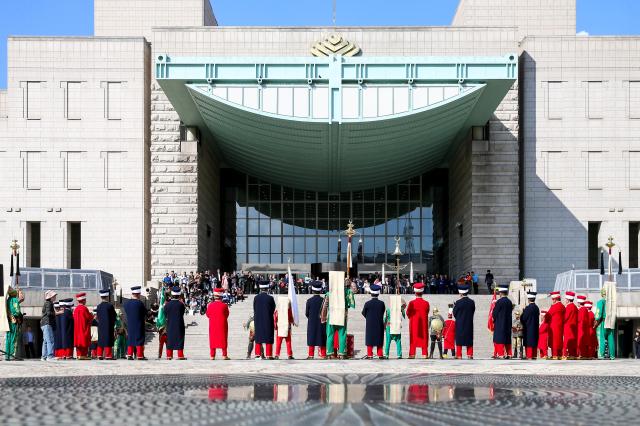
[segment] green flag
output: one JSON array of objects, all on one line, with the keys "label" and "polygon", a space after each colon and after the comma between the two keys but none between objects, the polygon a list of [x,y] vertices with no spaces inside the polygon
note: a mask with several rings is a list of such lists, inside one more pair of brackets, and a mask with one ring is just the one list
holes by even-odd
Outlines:
[{"label": "green flag", "polygon": [[156,320],[156,326],[158,329],[162,328],[166,326],[166,319],[163,307],[165,302],[165,293],[164,288],[162,285],[160,289],[160,294],[159,307],[158,314]]}]

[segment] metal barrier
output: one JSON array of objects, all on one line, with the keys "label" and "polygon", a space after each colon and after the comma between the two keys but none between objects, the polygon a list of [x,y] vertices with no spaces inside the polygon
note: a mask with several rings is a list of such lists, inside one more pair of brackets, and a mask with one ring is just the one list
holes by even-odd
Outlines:
[{"label": "metal barrier", "polygon": [[21,274],[19,283],[21,288],[37,290],[42,289],[83,290],[94,290],[109,289],[112,287],[113,275],[104,271],[96,270],[68,269],[36,268],[25,267],[20,269]]},{"label": "metal barrier", "polygon": [[[590,270],[572,270],[557,274],[554,289],[557,291],[567,291],[596,292],[600,290],[603,284],[607,280],[607,275],[601,275],[598,269]],[[640,268],[631,269],[623,270],[622,274],[617,274],[613,275],[613,279],[616,283],[616,287],[621,290],[632,291],[640,291]]]}]

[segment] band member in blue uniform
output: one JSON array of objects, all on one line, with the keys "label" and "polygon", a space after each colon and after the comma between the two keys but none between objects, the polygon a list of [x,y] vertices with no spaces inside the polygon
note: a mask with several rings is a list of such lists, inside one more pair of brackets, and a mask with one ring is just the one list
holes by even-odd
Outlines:
[{"label": "band member in blue uniform", "polygon": [[456,321],[455,329],[456,359],[462,359],[462,347],[466,346],[467,356],[469,359],[473,359],[473,319],[475,311],[475,302],[469,298],[468,293],[471,286],[463,284],[458,287],[460,298],[454,304],[453,311],[453,315]]},{"label": "band member in blue uniform", "polygon": [[496,302],[492,312],[492,316],[494,323],[493,339],[495,356],[499,359],[510,359],[512,354],[512,315],[513,305],[508,296],[508,286],[499,285],[498,290],[500,297]]},{"label": "band member in blue uniform", "polygon": [[114,307],[109,301],[110,289],[98,291],[102,301],[96,308],[96,314],[98,326],[97,358],[100,360],[104,359],[111,360],[113,359],[113,348],[115,341],[115,332],[116,312]]},{"label": "band member in blue uniform", "polygon": [[180,287],[176,286],[171,289],[171,300],[165,304],[163,308],[166,316],[167,324],[166,328],[167,332],[167,347],[166,351],[167,359],[170,360],[173,358],[173,351],[177,350],[179,360],[185,360],[184,352],[185,330],[185,326],[184,317],[186,309],[185,305],[180,299],[181,291]]},{"label": "band member in blue uniform", "polygon": [[274,359],[272,354],[274,338],[274,314],[276,307],[273,297],[267,293],[269,286],[269,281],[261,281],[259,285],[260,293],[254,298],[253,307],[254,313],[255,341],[255,351],[256,359],[262,359],[262,344],[266,345],[266,357],[269,359]]},{"label": "band member in blue uniform", "polygon": [[320,359],[326,359],[326,328],[325,324],[322,324],[320,317],[323,303],[323,299],[320,295],[323,289],[321,281],[313,281],[309,284],[314,295],[307,300],[305,314],[308,319],[307,334],[308,355],[307,359],[313,359],[314,357],[316,345],[319,349]]},{"label": "band member in blue uniform", "polygon": [[365,342],[367,349],[367,354],[365,359],[373,359],[373,347],[377,347],[377,354],[378,358],[383,359],[384,334],[385,330],[384,321],[384,317],[386,308],[384,302],[378,299],[378,296],[382,287],[376,284],[371,284],[370,289],[371,299],[365,303],[362,313],[366,320],[366,327]]},{"label": "band member in blue uniform", "polygon": [[539,322],[540,312],[539,308],[536,304],[535,301],[537,294],[536,292],[528,292],[527,294],[528,304],[523,311],[521,317],[521,321],[523,328],[523,344],[525,348],[526,359],[536,359],[537,350],[539,341]]},{"label": "band member in blue uniform", "polygon": [[144,304],[140,299],[141,295],[141,286],[131,286],[132,299],[125,302],[124,308],[127,324],[127,360],[133,360],[134,354],[134,346],[136,351],[135,357],[139,360],[147,360],[144,354],[145,336],[145,322],[147,310]]},{"label": "band member in blue uniform", "polygon": [[60,301],[60,305],[63,309],[60,320],[61,330],[60,338],[61,342],[61,353],[62,359],[73,359],[74,341],[74,323],[72,310],[71,308],[74,304],[73,299],[69,298]]}]

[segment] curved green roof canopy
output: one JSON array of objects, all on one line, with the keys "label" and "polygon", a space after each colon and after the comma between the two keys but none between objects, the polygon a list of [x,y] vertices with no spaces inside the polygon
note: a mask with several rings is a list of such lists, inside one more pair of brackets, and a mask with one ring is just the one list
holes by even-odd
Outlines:
[{"label": "curved green roof canopy", "polygon": [[268,58],[263,59],[225,58],[169,58],[163,55],[157,58],[156,78],[186,126],[195,126],[209,134],[227,163],[237,169],[265,180],[302,189],[332,192],[372,188],[403,180],[446,164],[448,154],[473,125],[484,125],[515,80],[517,68],[515,55],[499,58],[346,58],[334,56],[327,58]]}]

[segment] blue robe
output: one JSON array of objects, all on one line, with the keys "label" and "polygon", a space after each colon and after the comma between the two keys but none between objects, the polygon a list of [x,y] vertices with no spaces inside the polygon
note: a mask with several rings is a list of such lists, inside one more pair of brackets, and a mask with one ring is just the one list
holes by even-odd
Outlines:
[{"label": "blue robe", "polygon": [[384,323],[384,317],[386,308],[384,302],[375,297],[366,302],[363,308],[362,313],[366,320],[366,327],[365,342],[366,346],[371,346],[382,347],[384,342],[384,334],[385,330]]},{"label": "blue robe", "polygon": [[453,315],[456,321],[455,326],[455,342],[457,346],[464,346],[469,347],[473,346],[473,319],[475,311],[475,304],[473,300],[468,297],[462,297],[454,303],[453,311]]},{"label": "blue robe", "polygon": [[530,347],[537,348],[539,339],[539,322],[540,312],[539,308],[534,302],[526,306],[521,316],[521,321],[523,328],[523,345],[526,347]]},{"label": "blue robe", "polygon": [[147,310],[142,301],[135,299],[130,299],[123,304],[127,322],[127,346],[144,346],[145,342],[145,322]]},{"label": "blue robe", "polygon": [[56,314],[55,318],[54,339],[54,350],[57,350],[62,348],[61,332],[62,330],[61,321],[62,315]]},{"label": "blue robe", "polygon": [[492,314],[494,323],[493,342],[497,344],[504,344],[511,345],[512,325],[512,301],[507,297],[501,297],[496,302]]},{"label": "blue robe", "polygon": [[165,304],[163,308],[166,316],[167,324],[166,328],[167,336],[167,350],[184,350],[185,332],[185,326],[184,317],[186,309],[185,305],[180,300],[172,299]]},{"label": "blue robe", "polygon": [[323,302],[323,298],[319,295],[316,294],[307,300],[305,315],[308,319],[307,334],[307,346],[319,346],[323,347],[326,346],[326,325],[321,323],[320,318],[321,310]]},{"label": "blue robe", "polygon": [[276,306],[275,302],[272,296],[264,292],[262,292],[254,298],[253,305],[254,314],[255,342],[257,344],[273,344],[274,338],[274,314]]},{"label": "blue robe", "polygon": [[65,308],[60,320],[61,330],[60,337],[61,349],[70,349],[74,348],[74,322],[72,310],[68,308]]},{"label": "blue robe", "polygon": [[103,301],[97,307],[98,337],[97,347],[113,347],[115,342],[114,332],[116,317],[116,313],[115,309],[111,303]]}]

